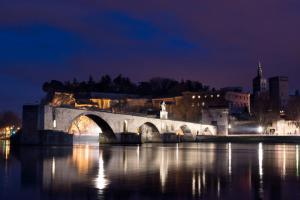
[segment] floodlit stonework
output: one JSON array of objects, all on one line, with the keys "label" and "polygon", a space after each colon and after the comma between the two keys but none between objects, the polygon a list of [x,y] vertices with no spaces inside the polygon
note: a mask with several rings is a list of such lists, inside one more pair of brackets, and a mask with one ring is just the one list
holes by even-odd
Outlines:
[{"label": "floodlit stonework", "polygon": [[74,130],[74,121],[83,116],[87,117],[94,121],[100,128],[103,135],[107,138],[109,142],[121,142],[123,137],[129,136],[135,137],[140,135],[143,139],[146,134],[148,139],[154,138],[157,142],[157,133],[160,138],[163,138],[165,134],[171,134],[179,136],[187,136],[190,138],[195,139],[197,135],[216,135],[218,134],[216,126],[209,124],[192,123],[181,121],[167,120],[142,116],[123,114],[93,110],[59,107],[53,107],[49,105],[39,106],[38,113],[32,112],[30,113],[36,117],[33,123],[37,123],[36,131],[32,124],[25,124],[32,127],[25,129],[24,135],[34,138],[34,134],[38,132],[57,133],[64,133],[69,136]]}]

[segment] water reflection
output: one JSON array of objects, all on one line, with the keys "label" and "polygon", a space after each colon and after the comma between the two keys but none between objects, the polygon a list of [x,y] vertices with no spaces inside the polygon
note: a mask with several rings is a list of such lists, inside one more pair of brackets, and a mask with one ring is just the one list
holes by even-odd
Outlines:
[{"label": "water reflection", "polygon": [[98,190],[99,188],[99,193],[101,194],[103,193],[103,189],[105,189],[108,184],[109,183],[107,178],[106,177],[104,167],[103,154],[102,149],[100,152],[98,164],[98,171],[97,176],[95,180],[95,186]]},{"label": "water reflection", "polygon": [[299,145],[296,145],[296,176],[299,177]]},{"label": "water reflection", "polygon": [[262,143],[259,143],[258,148],[258,154],[259,170],[259,196],[262,200],[263,198],[263,191],[264,193],[263,188],[263,147]]},{"label": "water reflection", "polygon": [[231,158],[232,154],[231,143],[229,143],[228,146],[228,174],[231,175],[232,171],[232,167],[231,169],[232,165],[231,163],[232,159],[232,156]]},{"label": "water reflection", "polygon": [[290,199],[300,195],[299,189],[299,145],[242,144],[229,143],[225,144],[195,144],[191,143],[185,144],[148,144],[140,146],[89,146],[85,145],[72,147],[49,147],[45,148],[30,147],[15,149],[10,148],[8,144],[2,142],[0,150],[0,191],[4,190],[8,192],[0,192],[0,199],[28,198],[33,199],[101,199],[105,198],[114,199],[141,199],[146,197],[153,198],[200,199],[198,198],[218,199]]}]

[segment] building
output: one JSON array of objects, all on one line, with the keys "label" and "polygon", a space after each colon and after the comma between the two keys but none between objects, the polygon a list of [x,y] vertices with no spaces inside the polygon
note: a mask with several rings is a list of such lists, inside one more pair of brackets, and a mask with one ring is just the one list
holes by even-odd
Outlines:
[{"label": "building", "polygon": [[266,134],[277,135],[299,135],[300,133],[299,124],[297,121],[287,120],[279,120],[271,123],[266,129]]},{"label": "building", "polygon": [[263,71],[261,63],[259,62],[257,70],[257,75],[253,80],[253,94],[255,99],[256,97],[260,96],[260,94],[267,92],[268,88],[267,78],[266,80],[263,76]]},{"label": "building", "polygon": [[208,109],[203,109],[202,112],[202,123],[206,124],[210,124],[216,126],[217,128],[218,135],[228,135],[229,123],[229,109],[227,108],[210,108]]},{"label": "building", "polygon": [[199,108],[211,108],[216,107],[221,108],[221,107],[230,109],[229,110],[229,114],[232,115],[237,115],[250,112],[250,94],[246,93],[228,90],[222,89],[224,90],[205,92],[184,92],[183,94],[183,98],[188,98],[192,100],[191,105],[192,107]]},{"label": "building", "polygon": [[289,86],[288,81],[288,77],[284,76],[279,76],[275,77],[269,78],[269,93],[270,97],[271,109],[275,111],[280,111],[285,110],[286,107],[289,99],[289,93],[288,88]]}]

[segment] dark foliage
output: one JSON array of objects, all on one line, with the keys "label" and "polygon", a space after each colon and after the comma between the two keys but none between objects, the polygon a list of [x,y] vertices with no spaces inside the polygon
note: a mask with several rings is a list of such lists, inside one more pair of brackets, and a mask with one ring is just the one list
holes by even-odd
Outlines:
[{"label": "dark foliage", "polygon": [[6,112],[1,112],[0,115],[0,128],[3,128],[9,126],[20,126],[21,122],[20,123],[20,118],[14,113],[10,111],[4,111]]},{"label": "dark foliage", "polygon": [[181,95],[182,92],[187,91],[197,92],[200,91],[208,91],[210,87],[205,86],[201,83],[197,81],[186,80],[178,81],[172,79],[164,78],[153,78],[148,81],[138,83],[138,84],[132,82],[129,78],[119,75],[113,79],[108,75],[103,75],[99,81],[95,81],[91,75],[88,81],[79,82],[74,78],[72,82],[68,81],[64,83],[56,80],[53,80],[49,82],[45,82],[43,85],[43,91],[48,93],[59,92],[68,92],[72,93],[89,92],[98,92],[117,93],[121,93],[134,94],[142,96],[163,97]]}]

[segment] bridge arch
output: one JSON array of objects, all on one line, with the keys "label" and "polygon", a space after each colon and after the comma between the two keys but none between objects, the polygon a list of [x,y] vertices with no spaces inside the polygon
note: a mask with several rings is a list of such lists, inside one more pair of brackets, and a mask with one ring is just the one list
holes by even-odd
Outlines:
[{"label": "bridge arch", "polygon": [[[99,116],[94,114],[79,114],[81,115],[75,117],[71,122],[69,126],[68,132],[69,134],[73,134],[74,136],[78,136],[78,133],[74,133],[74,125],[78,130],[80,135],[83,140],[88,138],[89,139],[93,140],[95,142],[104,142],[106,143],[115,142],[117,138],[113,130],[109,124],[103,119]],[[83,123],[82,120],[89,120],[93,122],[95,126],[94,126],[93,130],[88,130],[86,131],[90,131],[95,133],[91,135],[89,134],[82,134],[81,135],[80,128],[84,127],[83,128],[87,129],[89,128],[85,126],[87,125],[80,125]],[[97,128],[94,127],[97,126]],[[85,122],[88,123],[90,122]]]},{"label": "bridge arch", "polygon": [[181,127],[180,125],[180,131],[181,135],[190,135],[192,132],[190,128],[186,125],[182,125]]},{"label": "bridge arch", "polygon": [[147,142],[161,142],[161,137],[160,133],[158,129],[153,123],[149,122],[145,122],[145,123],[140,126],[139,125],[138,132],[139,136],[140,134],[141,141],[142,143]]},{"label": "bridge arch", "polygon": [[203,135],[214,135],[212,131],[209,127],[205,127],[203,130]]},{"label": "bridge arch", "polygon": [[190,142],[195,141],[195,137],[192,132],[192,130],[188,125],[184,124],[185,125],[182,125],[178,128],[176,132],[178,136],[179,135],[180,136],[180,140],[183,141]]}]

